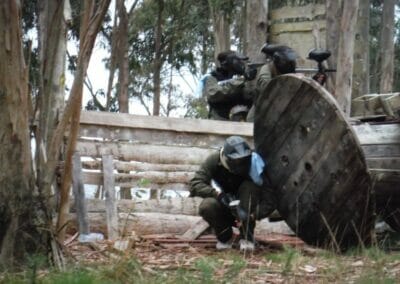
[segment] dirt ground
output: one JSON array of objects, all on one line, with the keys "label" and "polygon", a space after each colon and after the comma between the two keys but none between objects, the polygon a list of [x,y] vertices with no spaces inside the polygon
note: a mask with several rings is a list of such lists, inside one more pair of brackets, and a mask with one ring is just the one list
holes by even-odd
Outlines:
[{"label": "dirt ground", "polygon": [[66,249],[71,259],[78,263],[99,264],[116,263],[133,257],[139,262],[141,271],[147,275],[176,275],[177,271],[185,271],[203,281],[237,283],[366,283],[400,283],[400,254],[397,250],[385,251],[378,249],[369,249],[362,252],[356,252],[339,255],[328,251],[307,246],[299,239],[293,236],[275,234],[271,234],[266,236],[256,237],[258,244],[255,251],[251,253],[240,252],[236,245],[233,249],[226,251],[216,251],[215,246],[216,240],[213,235],[204,235],[194,241],[186,241],[171,235],[150,235],[141,237],[133,236],[124,240],[110,241],[102,241],[94,243],[79,243],[75,235],[66,241]]}]

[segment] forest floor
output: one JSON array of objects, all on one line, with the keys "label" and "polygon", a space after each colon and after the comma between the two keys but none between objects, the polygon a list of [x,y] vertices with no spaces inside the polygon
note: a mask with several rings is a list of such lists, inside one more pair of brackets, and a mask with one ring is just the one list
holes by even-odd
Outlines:
[{"label": "forest floor", "polygon": [[[135,236],[117,241],[102,241],[94,243],[78,243],[76,234],[66,241],[65,252],[69,263],[66,272],[53,272],[48,269],[38,269],[35,273],[33,282],[25,275],[31,283],[216,283],[400,283],[400,238],[398,234],[391,233],[380,237],[379,245],[364,249],[356,249],[340,254],[307,246],[299,239],[293,236],[274,234],[257,238],[258,246],[253,253],[241,253],[237,247],[227,251],[216,251],[215,246],[216,241],[214,235],[205,235],[192,242],[184,241],[170,235]],[[24,283],[5,275],[0,281],[6,283]]]}]

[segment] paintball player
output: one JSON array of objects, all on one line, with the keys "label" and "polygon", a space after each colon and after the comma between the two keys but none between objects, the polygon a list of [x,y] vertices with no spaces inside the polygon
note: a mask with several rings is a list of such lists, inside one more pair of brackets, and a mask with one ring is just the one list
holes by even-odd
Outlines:
[{"label": "paintball player", "polygon": [[209,108],[209,118],[217,120],[234,120],[236,121],[245,120],[248,111],[252,105],[255,89],[250,87],[247,82],[255,79],[257,74],[256,68],[247,68],[246,61],[249,58],[234,51],[226,51],[218,54],[217,58],[219,65],[216,69],[202,78],[200,84],[202,95],[206,97]]},{"label": "paintball player", "polygon": [[[265,54],[267,58],[267,62],[260,69],[259,74],[257,80],[257,91],[262,92],[271,80],[273,78],[279,75],[291,73],[295,73],[296,67],[296,61],[297,55],[293,49],[284,45],[266,44],[262,47],[261,52]],[[254,104],[249,112],[246,120],[249,122],[254,122]],[[254,98],[254,103],[256,102],[256,98]]]},{"label": "paintball player", "polygon": [[[250,251],[254,250],[254,232],[256,221],[266,217],[272,213],[277,205],[272,190],[265,185],[261,176],[264,169],[264,162],[260,156],[251,150],[247,142],[241,136],[231,136],[226,139],[223,147],[217,152],[210,155],[203,163],[190,182],[190,197],[198,196],[204,198],[199,208],[199,213],[209,224],[214,230],[218,241],[215,247],[219,250],[232,248],[233,238],[233,231],[232,227],[236,225],[240,222],[240,239],[239,243],[241,251]],[[220,191],[217,191],[212,185],[212,180],[219,187]]]}]

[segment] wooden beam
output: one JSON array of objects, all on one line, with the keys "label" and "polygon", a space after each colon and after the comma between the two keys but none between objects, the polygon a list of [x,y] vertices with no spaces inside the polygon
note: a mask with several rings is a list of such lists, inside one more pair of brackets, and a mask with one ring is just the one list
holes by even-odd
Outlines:
[{"label": "wooden beam", "polygon": [[[183,183],[189,183],[190,179],[194,176],[194,172],[168,172],[152,171],[147,172],[143,172],[126,174],[127,173],[114,174],[114,183],[119,185],[123,184],[138,183],[145,187],[148,183],[160,184]],[[98,172],[99,173],[91,172],[85,172],[85,176],[97,176],[97,179],[101,178],[102,173]]]},{"label": "wooden beam", "polygon": [[[191,146],[211,148],[217,148],[222,146],[227,136],[228,135],[219,135],[207,133],[198,133],[182,132],[178,133],[173,129],[167,129],[163,130],[153,129],[131,128],[126,127],[110,126],[88,125],[83,124],[80,128],[80,137],[102,138],[105,140],[114,140],[129,141],[135,143],[140,142],[140,143],[172,145]],[[252,139],[248,138],[251,145]]]},{"label": "wooden beam", "polygon": [[[118,213],[119,227],[121,233],[121,237],[130,236],[134,231],[137,235],[162,234],[169,234],[182,235],[196,223],[203,218],[199,216],[194,216],[174,214],[150,213]],[[293,234],[293,231],[287,226],[285,222],[269,222],[267,218],[260,221],[258,221],[255,230],[255,234],[260,235],[272,233]],[[92,232],[99,232],[103,233],[107,232],[106,218],[105,213],[89,213],[90,228]],[[69,218],[70,230],[74,231],[77,227],[76,214],[70,213]]]},{"label": "wooden beam", "polygon": [[[194,172],[199,169],[199,165],[193,165],[171,164],[158,164],[138,162],[132,161],[128,162],[118,161],[114,161],[114,166],[116,170],[124,171],[149,172],[147,171],[176,172]],[[93,160],[91,161],[82,161],[82,168],[92,170],[100,170],[102,165],[101,166],[101,161],[97,160]]]},{"label": "wooden beam", "polygon": [[82,175],[81,161],[79,153],[75,153],[73,156],[73,161],[72,184],[75,202],[75,206],[78,216],[79,232],[81,235],[85,234],[85,235],[89,234],[89,228],[86,203],[84,187]]},{"label": "wooden beam", "polygon": [[365,123],[361,124],[352,126],[361,144],[362,145],[383,144],[387,145],[388,144],[395,144],[400,145],[400,123],[386,124],[372,124]]},{"label": "wooden beam", "polygon": [[111,154],[117,159],[127,161],[134,161],[161,164],[184,164],[197,165],[201,164],[208,155],[217,150],[216,149],[193,147],[187,147],[171,146],[159,145],[139,144],[124,142],[105,142],[85,140],[79,140],[76,148],[81,154],[81,156],[96,157],[100,157],[104,154]]},{"label": "wooden beam", "polygon": [[119,113],[103,112],[97,112],[83,111],[81,114],[81,125],[87,124],[101,126],[116,126],[121,128],[123,127],[173,131],[177,132],[200,133],[206,133],[218,135],[238,135],[251,137],[253,132],[253,124],[251,123],[224,121],[180,118],[176,118],[153,116],[145,116]]},{"label": "wooden beam", "polygon": [[198,221],[183,234],[180,238],[184,240],[194,240],[198,238],[205,230],[209,228],[209,225],[205,220],[201,219]]},{"label": "wooden beam", "polygon": [[290,6],[285,6],[281,8],[277,9],[270,10],[270,17],[271,21],[290,19],[296,18],[294,19],[302,18],[309,19],[307,20],[311,21],[317,16],[324,16],[325,14],[325,5],[319,4],[308,4],[310,5],[298,6],[294,7]]},{"label": "wooden beam", "polygon": [[[198,215],[199,205],[203,199],[199,197],[190,197],[180,198],[159,199],[141,200],[137,199],[131,200],[124,199],[116,200],[117,209],[119,213],[128,213],[147,212],[171,214],[188,215]],[[96,199],[90,198],[92,199],[86,199],[87,203],[87,211],[91,213],[98,213],[105,212],[106,208],[105,204],[105,200]],[[76,212],[76,208],[73,204],[70,207],[70,212]]]},{"label": "wooden beam", "polygon": [[104,189],[106,201],[106,209],[107,229],[108,239],[113,240],[117,239],[119,235],[118,230],[118,216],[116,202],[115,203],[116,198],[114,180],[114,174],[113,159],[112,155],[103,155],[102,157],[103,167],[103,171]]}]

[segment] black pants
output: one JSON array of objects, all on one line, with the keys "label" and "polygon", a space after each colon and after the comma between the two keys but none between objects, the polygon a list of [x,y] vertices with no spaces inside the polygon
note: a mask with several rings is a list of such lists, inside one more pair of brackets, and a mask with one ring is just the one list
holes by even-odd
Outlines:
[{"label": "black pants", "polygon": [[[240,200],[240,206],[247,214],[247,216],[254,215],[257,220],[268,216],[275,208],[275,199],[271,190],[269,189],[258,186],[250,181],[245,181],[239,186],[235,195],[238,200]],[[215,231],[217,239],[222,242],[226,242],[232,238],[232,227],[235,223],[236,218],[230,209],[223,205],[216,199],[209,197],[203,200],[199,208],[199,213],[210,225]],[[240,229],[241,237],[248,240],[253,241],[255,222],[254,218],[247,218],[246,220],[242,220]]]}]

